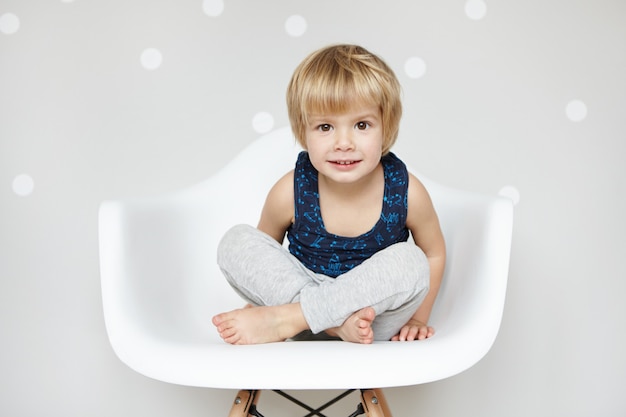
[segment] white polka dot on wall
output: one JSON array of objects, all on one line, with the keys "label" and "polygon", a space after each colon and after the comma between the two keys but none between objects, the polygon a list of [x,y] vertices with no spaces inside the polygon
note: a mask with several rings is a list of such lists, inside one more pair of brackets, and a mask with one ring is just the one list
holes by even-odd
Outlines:
[{"label": "white polka dot on wall", "polygon": [[303,16],[297,15],[293,15],[288,17],[285,23],[285,29],[288,35],[295,37],[299,37],[303,35],[307,29],[307,23]]},{"label": "white polka dot on wall", "polygon": [[475,20],[480,20],[484,18],[487,11],[487,7],[486,3],[482,0],[468,0],[465,4],[465,12],[468,18]]},{"label": "white polka dot on wall", "polygon": [[262,134],[267,133],[273,129],[274,123],[274,118],[270,113],[266,112],[259,112],[253,117],[252,122],[253,129],[258,133]]},{"label": "white polka dot on wall", "polygon": [[158,49],[154,48],[146,48],[142,53],[140,58],[141,64],[145,69],[150,70],[154,70],[160,67],[162,63],[162,54]]},{"label": "white polka dot on wall", "polygon": [[15,14],[11,13],[5,13],[0,16],[0,32],[7,35],[11,35],[15,33],[19,30],[20,26],[20,20]]},{"label": "white polka dot on wall", "polygon": [[405,63],[404,68],[406,74],[411,78],[415,79],[420,78],[424,76],[426,72],[426,65],[425,61],[421,58],[417,57],[409,57]]},{"label": "white polka dot on wall", "polygon": [[24,174],[20,174],[15,177],[13,181],[12,186],[14,193],[19,196],[24,197],[28,196],[33,193],[34,187],[34,181],[30,175]]},{"label": "white polka dot on wall", "polygon": [[582,121],[586,118],[588,113],[586,104],[580,100],[572,100],[567,103],[566,108],[566,115],[570,120],[574,122],[578,122]]},{"label": "white polka dot on wall", "polygon": [[224,10],[224,0],[203,0],[202,7],[204,12],[207,16],[214,17],[220,16]]},{"label": "white polka dot on wall", "polygon": [[513,203],[513,205],[517,205],[519,203],[520,199],[520,194],[519,190],[515,187],[510,185],[508,185],[501,188],[498,194],[503,197],[505,197],[511,199]]}]

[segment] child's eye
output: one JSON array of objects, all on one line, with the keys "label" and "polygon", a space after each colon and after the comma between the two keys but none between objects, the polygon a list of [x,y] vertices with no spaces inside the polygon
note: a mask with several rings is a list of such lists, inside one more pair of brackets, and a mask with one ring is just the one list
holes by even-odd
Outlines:
[{"label": "child's eye", "polygon": [[365,130],[370,126],[368,122],[363,121],[356,123],[355,127],[360,130]]},{"label": "child's eye", "polygon": [[331,130],[332,128],[333,127],[329,124],[322,124],[318,126],[318,130],[322,132],[327,132]]}]

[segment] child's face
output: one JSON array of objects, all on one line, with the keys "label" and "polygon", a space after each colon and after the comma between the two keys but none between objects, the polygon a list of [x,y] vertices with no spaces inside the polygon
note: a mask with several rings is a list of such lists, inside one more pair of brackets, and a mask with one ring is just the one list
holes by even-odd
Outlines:
[{"label": "child's face", "polygon": [[347,112],[339,114],[309,114],[309,123],[306,130],[306,148],[313,165],[318,171],[322,175],[333,181],[341,183],[353,183],[370,175],[378,165],[382,156],[383,136],[383,130],[381,114],[379,107],[374,105],[352,106]]}]

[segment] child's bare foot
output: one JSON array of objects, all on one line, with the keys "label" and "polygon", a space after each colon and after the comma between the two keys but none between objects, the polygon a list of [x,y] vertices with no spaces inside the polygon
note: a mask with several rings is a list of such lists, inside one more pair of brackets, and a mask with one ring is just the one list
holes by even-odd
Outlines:
[{"label": "child's bare foot", "polygon": [[212,320],[223,340],[231,344],[256,344],[282,341],[295,335],[308,328],[299,304],[287,304],[289,305],[255,307],[247,305],[243,308],[216,315]]},{"label": "child's bare foot", "polygon": [[328,335],[340,337],[342,340],[355,343],[370,344],[374,341],[374,333],[371,326],[375,317],[375,313],[374,309],[370,307],[366,307],[352,314],[341,326],[327,330]]}]

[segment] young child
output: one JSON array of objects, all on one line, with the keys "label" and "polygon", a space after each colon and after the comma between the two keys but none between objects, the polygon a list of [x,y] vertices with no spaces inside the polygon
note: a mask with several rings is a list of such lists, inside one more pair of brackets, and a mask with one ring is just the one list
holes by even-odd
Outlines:
[{"label": "young child", "polygon": [[[381,59],[358,45],[338,45],[324,48],[311,54],[295,70],[287,91],[289,118],[295,136],[304,150],[299,156],[294,169],[278,180],[268,194],[257,228],[245,225],[235,226],[226,233],[218,247],[218,263],[229,283],[249,304],[244,308],[216,315],[212,320],[223,340],[232,344],[250,344],[280,341],[306,334],[331,337],[358,343],[371,343],[375,340],[411,341],[429,338],[435,333],[428,321],[442,278],[445,261],[445,245],[438,219],[427,191],[420,182],[390,150],[397,137],[401,115],[400,86],[393,72]],[[289,241],[289,250],[281,246],[286,234]]]}]

